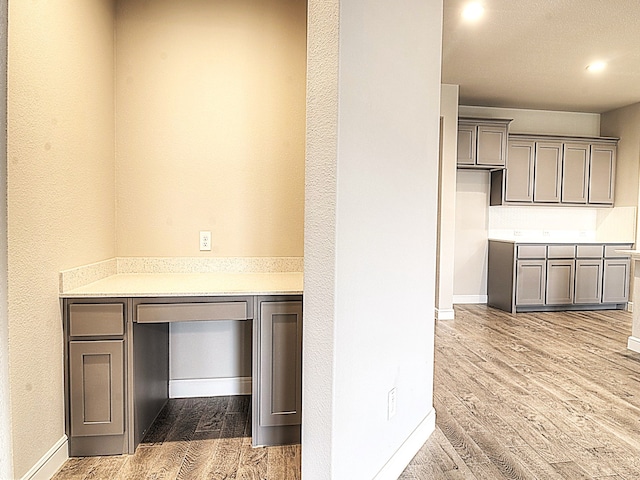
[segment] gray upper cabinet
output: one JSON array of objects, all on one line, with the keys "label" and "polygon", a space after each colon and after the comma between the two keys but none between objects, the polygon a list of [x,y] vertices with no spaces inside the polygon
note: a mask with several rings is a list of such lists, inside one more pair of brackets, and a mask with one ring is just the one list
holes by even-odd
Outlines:
[{"label": "gray upper cabinet", "polygon": [[612,145],[593,144],[591,147],[589,170],[589,188],[588,199],[589,203],[594,204],[613,205],[614,201],[615,170],[616,158],[616,147]]},{"label": "gray upper cabinet", "polygon": [[534,182],[533,201],[545,203],[558,203],[560,200],[561,176],[562,148],[562,144],[558,142],[536,142],[535,148],[534,171]]},{"label": "gray upper cabinet", "polygon": [[460,166],[474,166],[476,162],[476,133],[477,129],[475,124],[470,124],[460,121],[458,127],[457,159],[457,164]]},{"label": "gray upper cabinet", "polygon": [[617,139],[604,137],[594,138],[567,137],[521,134],[509,134],[508,153],[505,170],[495,170],[491,172],[491,186],[490,205],[511,204],[597,206],[614,206],[614,193]]},{"label": "gray upper cabinet", "polygon": [[458,123],[458,152],[457,165],[461,168],[472,168],[489,169],[504,168],[507,156],[507,144],[508,126],[511,120],[505,119],[481,119],[460,117]]},{"label": "gray upper cabinet", "polygon": [[588,144],[582,143],[565,143],[564,147],[562,165],[562,193],[561,199],[562,203],[587,204],[589,172],[589,162],[590,148]]},{"label": "gray upper cabinet", "polygon": [[533,198],[533,186],[534,170],[533,165],[535,142],[526,140],[520,141],[508,141],[508,153],[506,165],[505,201],[510,202],[532,202]]}]

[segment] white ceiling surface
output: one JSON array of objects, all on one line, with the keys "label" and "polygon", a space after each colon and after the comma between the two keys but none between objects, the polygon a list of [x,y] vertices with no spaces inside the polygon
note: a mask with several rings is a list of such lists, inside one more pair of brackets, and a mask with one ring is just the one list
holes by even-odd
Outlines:
[{"label": "white ceiling surface", "polygon": [[[599,113],[640,102],[640,0],[484,0],[485,14],[478,22],[471,24],[463,22],[461,15],[462,8],[470,0],[444,0],[443,57],[442,82],[460,85],[460,104],[487,106]],[[608,61],[607,69],[597,74],[589,73],[585,66],[598,59]]]}]

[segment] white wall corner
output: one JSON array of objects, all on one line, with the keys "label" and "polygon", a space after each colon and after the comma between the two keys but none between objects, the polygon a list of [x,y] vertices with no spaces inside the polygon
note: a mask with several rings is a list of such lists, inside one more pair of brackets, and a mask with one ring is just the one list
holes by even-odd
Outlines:
[{"label": "white wall corner", "polygon": [[68,440],[66,434],[58,440],[22,478],[21,480],[50,480],[55,474],[69,458],[68,453]]},{"label": "white wall corner", "polygon": [[453,320],[455,317],[455,311],[452,309],[440,309],[436,308],[435,311],[435,316],[436,320]]},{"label": "white wall corner", "polygon": [[435,430],[436,422],[436,411],[432,408],[430,412],[403,443],[400,447],[388,461],[374,478],[374,480],[396,480],[402,473],[417,453]]}]

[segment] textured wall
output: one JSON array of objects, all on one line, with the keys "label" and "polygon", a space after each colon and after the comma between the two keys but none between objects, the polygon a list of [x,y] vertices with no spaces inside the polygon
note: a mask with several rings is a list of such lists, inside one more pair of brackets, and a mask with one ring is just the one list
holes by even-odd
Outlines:
[{"label": "textured wall", "polygon": [[[351,0],[337,3],[309,2],[308,114],[305,245],[305,315],[303,451],[303,475],[308,479],[374,478],[432,410],[433,343],[438,162],[442,3],[405,0],[398,2]],[[387,421],[387,393],[397,386],[397,416]]]},{"label": "textured wall", "polygon": [[[10,419],[9,388],[8,365],[9,360],[8,343],[7,279],[7,254],[6,187],[6,135],[2,133],[0,137],[0,232],[5,232],[0,235],[0,399],[3,399],[0,403],[0,478],[11,478],[12,472],[11,423]],[[0,7],[0,67],[0,91],[6,92],[7,56],[7,0],[0,0]],[[6,124],[6,95],[4,92],[5,100],[0,105],[0,133],[4,132]]]},{"label": "textured wall", "polygon": [[[306,23],[306,2],[302,0],[211,0],[125,0],[117,3],[116,136],[117,180],[117,248],[119,256],[303,256]],[[198,231],[212,230],[212,252],[198,252]]]},{"label": "textured wall", "polygon": [[64,434],[62,326],[58,296],[58,271],[112,257],[115,253],[113,54],[114,11],[111,0],[74,1],[61,0],[54,2],[11,2],[9,6],[8,61],[8,241],[9,349],[14,475],[21,478]]}]

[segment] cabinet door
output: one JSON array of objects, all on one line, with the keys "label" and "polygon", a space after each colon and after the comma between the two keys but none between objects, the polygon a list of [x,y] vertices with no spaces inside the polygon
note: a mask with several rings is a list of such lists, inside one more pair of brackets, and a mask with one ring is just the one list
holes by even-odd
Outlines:
[{"label": "cabinet door", "polygon": [[590,159],[589,176],[588,199],[589,203],[598,204],[613,205],[614,201],[615,168],[616,156],[616,147],[612,145],[601,145],[595,144],[591,146]]},{"label": "cabinet door", "polygon": [[574,304],[597,304],[601,303],[602,289],[602,279],[603,259],[577,259],[576,262]]},{"label": "cabinet door", "polygon": [[564,305],[573,303],[574,283],[574,275],[575,263],[573,259],[564,259],[560,260],[547,260],[546,303],[548,305]]},{"label": "cabinet door", "polygon": [[613,259],[604,259],[603,287],[602,303],[626,303],[628,300],[630,269],[630,259],[626,258],[617,258]]},{"label": "cabinet door", "polygon": [[562,143],[556,142],[536,142],[535,149],[534,174],[534,185],[533,198],[534,202],[557,203],[560,201],[560,189]]},{"label": "cabinet door", "polygon": [[533,198],[533,172],[534,147],[535,143],[532,141],[509,141],[508,146],[508,154],[506,166],[505,197],[505,201],[510,202],[532,202]]},{"label": "cabinet door", "polygon": [[590,148],[588,144],[572,143],[564,143],[562,167],[562,202],[566,203],[587,204],[588,176],[589,156]]},{"label": "cabinet door", "polygon": [[507,140],[507,125],[479,125],[477,128],[477,141],[476,164],[486,166],[505,167],[505,161],[507,154],[506,150]]},{"label": "cabinet door", "polygon": [[297,425],[301,423],[302,368],[302,301],[284,301],[282,302],[262,302],[260,308],[260,382],[259,415],[260,426],[272,426]]},{"label": "cabinet door", "polygon": [[460,122],[458,128],[457,159],[457,164],[462,165],[475,165],[476,161],[476,126]]},{"label": "cabinet door", "polygon": [[546,260],[517,260],[516,287],[516,306],[540,305],[544,305],[545,299],[546,269]]},{"label": "cabinet door", "polygon": [[125,407],[124,390],[124,340],[106,340],[104,341],[70,341],[69,346],[69,369],[71,428],[71,435],[75,437],[82,436],[119,435],[124,433],[124,411]]}]

